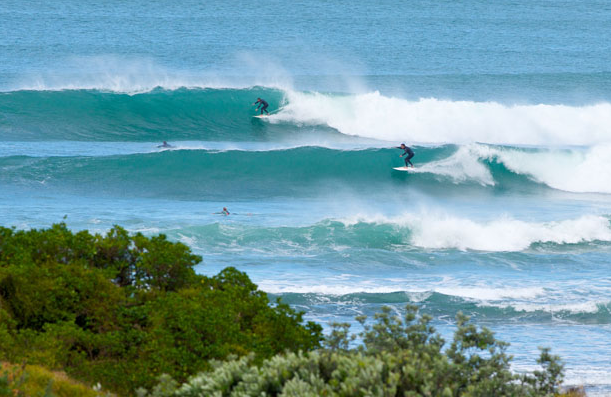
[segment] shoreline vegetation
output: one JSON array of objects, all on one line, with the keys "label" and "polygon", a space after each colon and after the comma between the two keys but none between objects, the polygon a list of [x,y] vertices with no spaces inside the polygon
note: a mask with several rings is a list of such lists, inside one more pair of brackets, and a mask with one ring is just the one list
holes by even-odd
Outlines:
[{"label": "shoreline vegetation", "polygon": [[[396,317],[385,307],[372,321],[359,316],[364,332],[352,336],[347,323],[333,324],[331,334],[324,338],[320,324],[303,321],[303,314],[278,300],[274,303],[243,273],[230,266],[211,278],[196,274],[193,267],[202,261],[185,244],[168,241],[165,235],[146,237],[139,233],[132,235],[117,225],[104,235],[70,231],[63,222],[46,229],[23,231],[0,226],[0,396],[210,396],[554,396],[561,395],[563,368],[559,357],[542,348],[538,361],[542,369],[528,374],[514,374],[510,368],[511,357],[506,353],[507,343],[496,340],[489,329],[479,328],[461,313],[456,316],[457,329],[451,342],[444,341],[430,324],[431,317],[418,313],[416,306],[407,306],[404,318]],[[566,391],[565,396],[585,396],[582,390]]]}]

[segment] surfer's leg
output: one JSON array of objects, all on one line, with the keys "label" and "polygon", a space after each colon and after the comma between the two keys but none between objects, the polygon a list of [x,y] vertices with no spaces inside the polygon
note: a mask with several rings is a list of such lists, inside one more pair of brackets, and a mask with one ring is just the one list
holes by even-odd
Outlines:
[{"label": "surfer's leg", "polygon": [[410,154],[406,159],[406,166],[407,168],[407,163],[408,163],[413,167],[414,167],[410,160],[410,159],[414,157],[414,154]]},{"label": "surfer's leg", "polygon": [[263,111],[265,111],[266,114],[268,114],[270,113],[266,110],[268,106],[267,105],[263,107],[261,113],[262,115]]}]

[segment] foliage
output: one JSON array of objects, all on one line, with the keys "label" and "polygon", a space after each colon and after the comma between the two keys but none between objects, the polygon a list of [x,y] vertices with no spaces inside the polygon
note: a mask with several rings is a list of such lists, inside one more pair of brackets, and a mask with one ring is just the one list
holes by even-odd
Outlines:
[{"label": "foliage", "polygon": [[63,373],[52,372],[40,366],[28,365],[18,365],[0,364],[0,396],[14,397],[16,396],[47,397],[102,397],[111,395],[99,392],[69,378]]},{"label": "foliage", "polygon": [[425,315],[418,317],[416,308],[409,305],[404,319],[391,315],[389,307],[377,314],[372,325],[366,324],[364,317],[357,318],[364,325],[364,331],[360,334],[363,344],[350,350],[347,324],[336,324],[327,342],[326,348],[307,353],[290,352],[277,355],[257,365],[253,354],[216,363],[211,371],[197,375],[181,386],[166,377],[161,380],[158,387],[149,394],[142,389],[138,395],[159,397],[170,396],[192,397],[199,396],[344,396],[436,396],[443,397],[466,396],[472,397],[507,396],[555,396],[562,379],[562,367],[558,357],[550,355],[548,349],[543,349],[539,362],[544,368],[532,374],[520,375],[512,373],[509,366],[511,358],[505,352],[507,344],[495,339],[491,331],[485,328],[479,329],[460,313],[457,317],[457,329],[450,345],[444,350],[444,341],[430,324],[431,318]]},{"label": "foliage", "polygon": [[86,231],[73,233],[62,223],[45,230],[20,231],[0,227],[0,359],[12,362],[26,362],[64,370],[72,376],[94,383],[99,382],[107,389],[126,395],[142,386],[151,388],[159,375],[165,373],[180,381],[197,372],[210,368],[209,359],[223,359],[232,354],[239,356],[254,352],[259,361],[286,350],[308,350],[320,346],[321,327],[313,323],[303,324],[302,315],[281,302],[271,306],[265,293],[258,290],[244,273],[230,267],[213,277],[198,276],[192,268],[202,260],[183,244],[168,241],[164,235],[148,238],[139,233],[132,235],[117,225],[105,235],[93,235]]},{"label": "foliage", "polygon": [[573,386],[571,387],[570,387],[561,394],[560,393],[559,397],[587,397],[587,395],[585,391],[583,386]]}]

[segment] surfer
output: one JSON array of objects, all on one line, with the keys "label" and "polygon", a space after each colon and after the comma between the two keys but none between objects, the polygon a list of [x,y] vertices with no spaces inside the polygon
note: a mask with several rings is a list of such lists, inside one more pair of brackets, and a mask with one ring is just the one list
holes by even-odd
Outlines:
[{"label": "surfer", "polygon": [[230,215],[230,213],[225,206],[224,208],[223,206],[223,210],[220,212],[216,212],[212,214],[218,214],[227,215],[225,216]]},{"label": "surfer", "polygon": [[266,110],[269,105],[268,104],[266,101],[260,98],[257,98],[257,101],[252,105],[257,105],[258,103],[258,106],[256,110],[257,112],[261,108],[261,113],[262,115],[265,110],[265,113],[269,115],[269,112]]},{"label": "surfer", "polygon": [[172,148],[173,146],[169,144],[165,141],[163,141],[162,145],[159,145],[158,148]]},{"label": "surfer", "polygon": [[408,163],[412,168],[414,167],[410,160],[410,159],[414,157],[414,153],[412,149],[404,144],[403,142],[398,149],[400,149],[404,150],[404,153],[399,156],[402,157],[407,154],[407,156],[405,159],[405,166],[408,167]]}]

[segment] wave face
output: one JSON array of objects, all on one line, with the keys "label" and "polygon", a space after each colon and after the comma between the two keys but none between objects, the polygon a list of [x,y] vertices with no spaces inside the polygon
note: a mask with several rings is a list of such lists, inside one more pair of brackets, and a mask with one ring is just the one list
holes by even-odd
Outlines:
[{"label": "wave face", "polygon": [[260,140],[261,136],[252,127],[253,102],[260,96],[267,98],[274,108],[284,97],[279,90],[256,88],[246,89],[185,89],[167,90],[159,88],[148,92],[131,94],[118,92],[93,90],[44,90],[16,91],[0,93],[0,114],[5,115],[0,121],[3,139],[20,141],[29,140],[46,141],[50,140],[111,141],[208,140]]},{"label": "wave face", "polygon": [[[611,247],[611,225],[609,216],[588,215],[577,218],[551,222],[528,222],[507,217],[492,221],[476,221],[451,215],[413,212],[400,214],[393,218],[382,216],[357,216],[345,219],[329,219],[305,226],[273,226],[265,227],[214,222],[202,228],[186,228],[181,231],[181,237],[193,244],[206,247],[205,252],[217,252],[221,250],[237,250],[256,249],[271,256],[289,256],[342,253],[347,247],[357,250],[373,249],[394,252],[406,252],[414,249],[498,252],[521,252],[529,249],[554,252],[564,245],[587,250]],[[236,246],[230,246],[235,241],[240,243]]]},{"label": "wave face", "polygon": [[407,173],[391,170],[402,165],[395,149],[351,147],[338,141],[328,147],[294,146],[277,143],[185,142],[170,150],[162,150],[154,143],[105,143],[45,142],[40,144],[24,143],[9,143],[0,150],[0,181],[11,184],[79,189],[97,185],[101,191],[129,192],[154,197],[221,197],[229,194],[248,197],[299,196],[324,196],[332,185],[335,191],[372,190],[406,192],[407,189],[433,193],[456,194],[469,190],[473,192],[494,191],[534,192],[549,189],[578,193],[611,193],[611,146],[603,145],[590,148],[556,149],[530,149],[492,146],[479,144],[463,146],[449,145],[433,147],[415,147],[417,168]]},{"label": "wave face", "polygon": [[318,307],[330,305],[342,306],[347,310],[377,305],[382,302],[386,304],[399,307],[408,304],[425,305],[429,311],[438,316],[453,316],[456,312],[461,312],[477,320],[494,321],[550,322],[558,320],[583,324],[606,324],[611,322],[611,301],[602,300],[598,302],[594,301],[571,304],[553,303],[529,303],[533,296],[546,294],[546,290],[533,288],[520,290],[513,289],[511,293],[497,289],[495,294],[490,294],[490,290],[482,289],[462,290],[458,289],[454,291],[448,288],[443,293],[434,291],[424,291],[360,292],[343,294],[307,293],[290,292],[272,295],[281,297],[284,302],[299,306]]},{"label": "wave face", "polygon": [[[23,90],[0,93],[0,127],[4,140],[156,141],[161,140],[266,140],[306,133],[314,129],[383,141],[443,144],[466,144],[475,142],[516,145],[594,145],[610,143],[611,104],[607,102],[588,105],[505,104],[496,102],[455,101],[432,98],[413,100],[385,96],[376,91],[363,94],[330,94],[258,87],[245,88],[182,88],[169,90],[161,88],[139,93],[77,89],[69,90]],[[278,110],[263,126],[261,121],[252,119],[254,108],[252,104],[257,97],[266,97],[272,110]]]},{"label": "wave face", "polygon": [[[590,106],[538,105],[509,106],[496,103],[456,102],[427,99],[409,101],[373,93],[358,95],[337,95],[255,87],[240,89],[201,88],[168,90],[160,88],[137,94],[94,90],[45,90],[13,91],[0,94],[0,128],[4,142],[45,142],[45,149],[10,152],[10,146],[0,150],[0,156],[48,156],[47,161],[18,158],[0,160],[11,171],[2,179],[71,182],[80,185],[106,180],[105,190],[128,183],[155,194],[158,189],[180,193],[183,184],[217,186],[221,192],[233,192],[226,180],[248,185],[248,192],[265,191],[289,194],[322,181],[351,185],[355,183],[382,185],[402,180],[406,177],[389,171],[391,167],[401,165],[386,148],[389,141],[449,142],[459,144],[418,148],[417,161],[420,167],[412,178],[414,185],[467,184],[501,188],[531,186],[531,182],[564,191],[611,193],[611,144],[607,143],[611,114],[606,103]],[[473,141],[496,142],[509,141],[523,145],[553,142],[557,145],[580,144],[586,147],[533,149],[468,143]],[[266,121],[253,119],[252,100],[259,96],[267,98],[272,109],[280,109]],[[104,150],[74,145],[74,141],[95,142],[138,142],[150,144],[136,147],[126,157],[124,145],[106,145]],[[197,144],[176,144],[177,148],[199,150],[154,154],[155,143],[163,140],[201,142]],[[258,146],[240,144],[210,145],[214,142],[269,142]],[[58,160],[71,145],[76,148],[68,153],[75,158]],[[303,148],[299,146],[323,146],[334,150]],[[374,146],[381,149],[341,151]],[[52,145],[48,141],[62,141],[62,145]],[[193,193],[204,193],[196,188]]]}]

